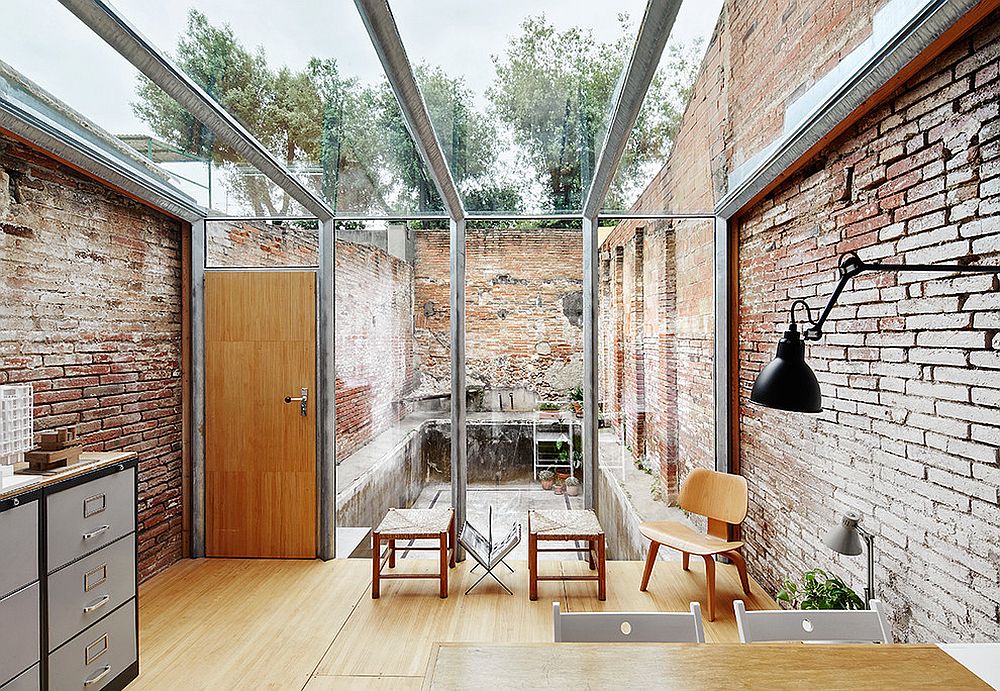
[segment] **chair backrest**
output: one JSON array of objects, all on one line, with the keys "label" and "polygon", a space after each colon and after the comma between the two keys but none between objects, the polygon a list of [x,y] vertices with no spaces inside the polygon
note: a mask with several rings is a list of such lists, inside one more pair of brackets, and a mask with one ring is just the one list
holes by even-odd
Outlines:
[{"label": "chair backrest", "polygon": [[704,642],[704,631],[699,602],[690,602],[690,613],[632,612],[605,612],[561,613],[559,602],[553,602],[554,638],[555,642]]},{"label": "chair backrest", "polygon": [[742,523],[748,513],[748,493],[746,479],[739,475],[718,472],[703,468],[696,468],[689,473],[683,482],[678,499],[678,504],[683,509],[709,518],[708,533],[724,539],[728,539],[728,530],[726,524],[736,525]]},{"label": "chair backrest", "polygon": [[735,600],[734,605],[740,639],[742,643],[793,641],[804,641],[838,643],[892,643],[891,632],[885,612],[878,600],[870,601],[871,610],[786,610],[746,611],[743,600]]}]

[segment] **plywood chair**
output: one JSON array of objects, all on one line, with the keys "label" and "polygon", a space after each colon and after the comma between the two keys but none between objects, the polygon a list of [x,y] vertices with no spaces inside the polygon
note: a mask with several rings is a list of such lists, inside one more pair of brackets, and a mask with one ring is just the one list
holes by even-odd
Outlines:
[{"label": "plywood chair", "polygon": [[656,612],[605,612],[561,613],[559,602],[553,602],[554,642],[580,642],[679,643],[705,643],[700,606],[698,602],[690,602],[690,613]]},{"label": "plywood chair", "polygon": [[683,569],[688,571],[690,554],[704,558],[706,574],[708,619],[715,621],[715,555],[722,555],[733,561],[736,565],[744,592],[750,596],[750,591],[745,561],[739,551],[744,542],[729,540],[729,527],[741,524],[748,512],[748,496],[746,479],[741,476],[699,468],[691,471],[682,486],[678,500],[679,506],[688,511],[708,518],[708,534],[700,534],[684,523],[667,521],[640,523],[640,532],[651,541],[640,589],[646,591],[659,548],[663,545],[682,552]]},{"label": "plywood chair", "polygon": [[748,612],[742,600],[736,600],[734,607],[740,639],[742,643],[804,641],[834,643],[879,643],[888,644],[892,642],[891,631],[885,611],[878,600],[870,600],[870,610],[775,610]]}]

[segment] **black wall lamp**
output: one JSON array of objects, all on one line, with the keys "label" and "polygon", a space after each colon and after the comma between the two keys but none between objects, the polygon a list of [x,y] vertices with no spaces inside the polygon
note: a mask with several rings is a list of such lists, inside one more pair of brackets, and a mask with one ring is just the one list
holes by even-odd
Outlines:
[{"label": "black wall lamp", "polygon": [[[826,306],[817,320],[813,321],[810,307],[803,299],[795,300],[790,307],[790,324],[778,344],[776,356],[757,376],[751,392],[751,401],[762,406],[793,412],[817,413],[822,411],[822,398],[819,383],[814,373],[805,360],[805,340],[817,341],[823,336],[823,326],[838,299],[849,281],[859,274],[866,271],[965,273],[1000,273],[1000,266],[947,265],[916,264],[912,265],[896,264],[865,263],[855,252],[842,255],[839,264],[840,279]],[[804,308],[809,326],[800,334],[797,326],[795,309],[799,306]]]}]

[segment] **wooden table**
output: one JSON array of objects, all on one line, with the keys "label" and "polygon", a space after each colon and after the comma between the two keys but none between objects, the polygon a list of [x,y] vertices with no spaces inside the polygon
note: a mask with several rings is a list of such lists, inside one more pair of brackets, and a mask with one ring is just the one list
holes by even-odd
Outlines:
[{"label": "wooden table", "polygon": [[424,689],[480,689],[484,687],[551,690],[562,688],[587,689],[669,688],[673,690],[766,689],[845,689],[990,689],[987,684],[935,645],[671,644],[599,644],[585,643],[485,644],[438,643],[434,648],[425,681]]},{"label": "wooden table", "polygon": [[[539,581],[598,581],[598,600],[606,601],[606,570],[605,535],[593,510],[539,510],[533,509],[528,511],[528,544],[529,598],[533,601],[538,599],[537,589]],[[538,574],[538,552],[586,552],[590,568],[599,572],[594,576],[568,575],[548,575],[542,576]],[[573,547],[546,548],[537,546],[539,541],[570,542],[586,542],[588,546],[583,550]]]}]

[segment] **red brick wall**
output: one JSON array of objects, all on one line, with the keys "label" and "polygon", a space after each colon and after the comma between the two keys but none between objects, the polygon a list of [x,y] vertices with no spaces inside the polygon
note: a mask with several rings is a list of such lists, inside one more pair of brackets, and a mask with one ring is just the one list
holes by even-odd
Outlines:
[{"label": "red brick wall", "polygon": [[34,386],[37,431],[78,423],[86,450],[131,450],[139,454],[139,569],[142,580],[180,559],[182,547],[181,464],[181,269],[179,224],[142,206],[7,138],[0,136],[0,282],[4,305],[0,318],[0,382],[31,382]]},{"label": "red brick wall", "polygon": [[831,146],[815,162],[756,206],[740,226],[740,465],[751,486],[751,508],[745,531],[752,570],[773,591],[783,576],[816,566],[832,566],[858,589],[864,585],[864,559],[836,558],[822,546],[823,532],[845,508],[859,510],[877,537],[877,588],[890,610],[895,635],[904,641],[995,640],[1000,634],[1000,508],[997,491],[1000,484],[1000,280],[995,274],[928,280],[928,276],[882,273],[860,276],[843,295],[820,342],[809,347],[808,358],[823,387],[826,410],[818,416],[790,415],[750,406],[747,399],[755,374],[771,357],[791,299],[803,298],[820,307],[833,289],[838,255],[853,250],[869,261],[1000,263],[1000,17],[996,14],[934,62]]},{"label": "red brick wall", "polygon": [[[538,229],[467,230],[466,253],[466,349],[468,386],[490,388],[527,388],[544,400],[566,400],[571,389],[582,384],[582,238],[580,230]],[[415,288],[414,307],[420,375],[426,388],[447,392],[450,378],[449,273],[449,241],[448,232],[426,231],[416,233]]]}]

